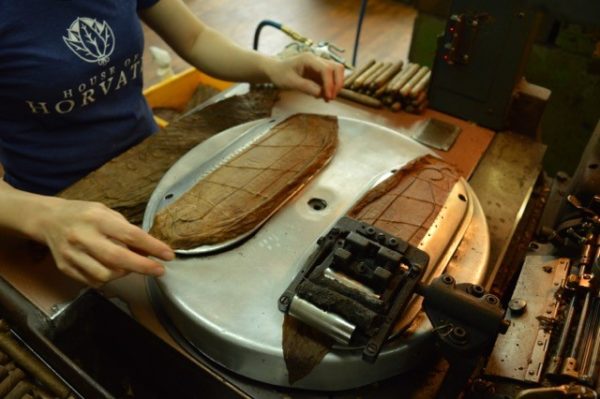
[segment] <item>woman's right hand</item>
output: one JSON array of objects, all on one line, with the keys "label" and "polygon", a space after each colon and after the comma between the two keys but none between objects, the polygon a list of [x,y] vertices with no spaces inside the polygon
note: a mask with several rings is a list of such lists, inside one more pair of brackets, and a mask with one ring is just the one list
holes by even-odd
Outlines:
[{"label": "woman's right hand", "polygon": [[138,227],[131,224],[119,213],[99,203],[53,198],[48,198],[50,205],[47,212],[40,216],[37,232],[33,238],[44,243],[50,248],[58,269],[70,277],[95,287],[132,272],[155,276],[164,274],[164,266],[147,256],[152,256],[166,261],[174,259],[174,253],[168,245],[151,236]]}]

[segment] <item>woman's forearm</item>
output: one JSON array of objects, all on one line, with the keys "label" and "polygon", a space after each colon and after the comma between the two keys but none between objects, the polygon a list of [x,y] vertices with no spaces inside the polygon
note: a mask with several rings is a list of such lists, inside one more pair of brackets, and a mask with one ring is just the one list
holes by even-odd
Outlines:
[{"label": "woman's forearm", "polygon": [[11,233],[38,241],[44,241],[41,232],[43,225],[43,220],[61,200],[57,198],[38,195],[29,193],[15,189],[4,181],[0,179],[0,228]]},{"label": "woman's forearm", "polygon": [[274,60],[270,57],[240,47],[218,32],[204,24],[197,18],[193,14],[181,0],[160,0],[156,5],[141,12],[142,19],[154,30],[184,59],[197,68],[211,75],[221,79],[233,81],[265,82],[270,80],[265,71]]}]

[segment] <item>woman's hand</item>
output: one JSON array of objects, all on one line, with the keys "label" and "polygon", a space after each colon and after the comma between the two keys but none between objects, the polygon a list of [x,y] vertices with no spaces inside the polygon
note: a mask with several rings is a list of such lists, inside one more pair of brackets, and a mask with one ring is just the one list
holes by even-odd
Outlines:
[{"label": "woman's hand", "polygon": [[130,272],[134,272],[156,276],[163,274],[164,268],[160,263],[147,257],[152,256],[168,261],[174,259],[174,254],[170,247],[130,223],[119,213],[99,203],[76,201],[52,198],[49,212],[40,218],[38,240],[43,242],[50,248],[58,269],[70,277],[95,287],[122,276]]},{"label": "woman's hand", "polygon": [[301,54],[281,60],[274,59],[265,66],[265,71],[270,80],[277,86],[281,88],[286,88],[299,90],[315,97],[321,97],[328,101],[335,99],[340,90],[343,88],[344,78],[344,66],[338,63],[332,61],[326,60],[311,53],[301,53]]}]

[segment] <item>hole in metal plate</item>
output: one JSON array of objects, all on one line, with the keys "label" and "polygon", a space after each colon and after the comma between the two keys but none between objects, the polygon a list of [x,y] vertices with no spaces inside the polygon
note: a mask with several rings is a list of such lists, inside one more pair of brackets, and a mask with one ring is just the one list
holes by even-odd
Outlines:
[{"label": "hole in metal plate", "polygon": [[312,209],[316,211],[320,211],[326,208],[328,204],[325,200],[318,198],[313,198],[308,201],[308,204]]}]

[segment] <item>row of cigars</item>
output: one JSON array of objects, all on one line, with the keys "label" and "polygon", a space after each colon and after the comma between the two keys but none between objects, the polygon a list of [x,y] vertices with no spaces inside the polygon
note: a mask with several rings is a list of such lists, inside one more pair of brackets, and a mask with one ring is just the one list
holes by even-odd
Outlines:
[{"label": "row of cigars", "polygon": [[427,107],[427,90],[431,77],[431,70],[426,66],[421,66],[415,63],[393,62],[381,62],[373,59],[361,67],[356,69],[344,79],[344,87],[340,93],[341,97],[372,107],[379,108],[385,106],[394,111],[406,110],[407,112],[420,113]]}]

